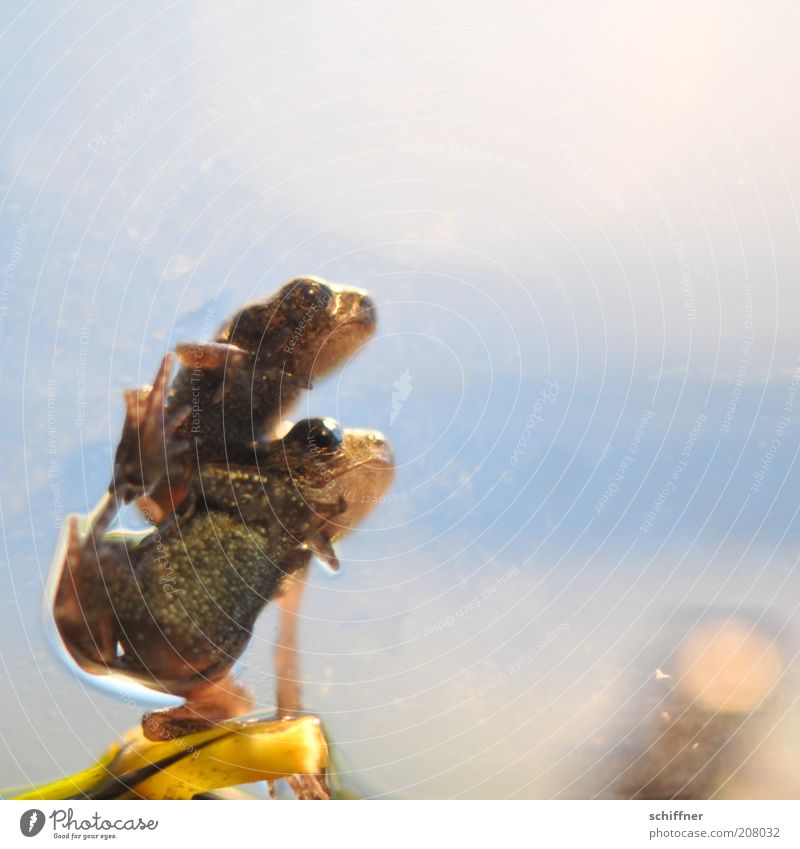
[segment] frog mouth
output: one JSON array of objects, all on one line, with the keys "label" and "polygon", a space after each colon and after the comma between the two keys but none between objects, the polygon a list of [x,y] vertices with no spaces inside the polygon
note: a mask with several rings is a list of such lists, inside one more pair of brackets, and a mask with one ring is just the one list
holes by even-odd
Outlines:
[{"label": "frog mouth", "polygon": [[331,516],[324,516],[320,532],[330,540],[336,540],[359,525],[365,516],[381,503],[394,478],[395,470],[395,460],[393,450],[384,436],[379,431],[368,430],[346,429],[344,435],[342,454],[345,459],[332,471],[331,477],[322,491],[328,499],[335,496],[340,499],[344,509]]},{"label": "frog mouth", "polygon": [[347,455],[355,458],[358,465],[366,464],[371,460],[383,467],[390,466],[393,470],[395,462],[394,453],[389,442],[381,432],[376,430],[346,428],[344,436],[344,448]]},{"label": "frog mouth", "polygon": [[333,326],[325,338],[319,343],[312,370],[313,378],[320,378],[352,356],[374,335],[377,325],[376,309],[373,301],[364,290],[356,288],[330,286],[334,294],[334,300],[331,314]]},{"label": "frog mouth", "polygon": [[363,326],[367,336],[371,336],[376,327],[377,321],[376,309],[373,300],[365,290],[354,287],[341,287],[329,284],[335,296],[336,305],[335,312],[339,327],[354,325]]}]

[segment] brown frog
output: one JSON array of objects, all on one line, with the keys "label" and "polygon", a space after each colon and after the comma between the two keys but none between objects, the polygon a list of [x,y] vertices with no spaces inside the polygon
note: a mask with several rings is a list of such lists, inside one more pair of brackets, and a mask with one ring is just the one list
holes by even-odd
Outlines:
[{"label": "brown frog", "polygon": [[[220,719],[241,715],[251,707],[248,694],[230,679],[230,668],[248,644],[257,615],[297,575],[301,575],[314,554],[337,569],[333,543],[359,523],[386,490],[393,477],[393,453],[379,432],[344,430],[331,419],[311,419],[298,422],[283,438],[264,445],[231,445],[226,462],[203,462],[189,481],[180,509],[153,531],[135,538],[107,532],[118,507],[110,494],[82,540],[75,518],[70,523],[65,555],[55,587],[54,618],[65,647],[83,669],[96,674],[120,673],[187,700],[179,707],[146,715],[143,721],[144,733],[153,740],[192,732]],[[173,434],[184,419],[160,417],[166,432],[153,425],[160,445],[170,445],[176,460],[180,460]],[[167,371],[163,367],[153,392],[163,397]],[[282,701],[296,708],[297,695],[289,695]],[[284,665],[291,667],[291,653],[284,653]]]},{"label": "brown frog", "polygon": [[[212,342],[177,345],[176,353],[181,366],[171,386],[166,383],[172,360],[166,360],[156,380],[156,391],[149,387],[126,392],[127,415],[124,433],[117,451],[112,489],[127,501],[147,489],[147,496],[139,504],[157,522],[179,507],[187,491],[193,457],[197,462],[220,461],[243,447],[262,444],[271,438],[276,426],[290,411],[304,390],[352,356],[374,334],[376,323],[373,301],[360,289],[338,286],[314,277],[301,277],[288,282],[273,296],[246,306],[225,322]],[[166,446],[158,437],[166,431],[171,436]]]}]

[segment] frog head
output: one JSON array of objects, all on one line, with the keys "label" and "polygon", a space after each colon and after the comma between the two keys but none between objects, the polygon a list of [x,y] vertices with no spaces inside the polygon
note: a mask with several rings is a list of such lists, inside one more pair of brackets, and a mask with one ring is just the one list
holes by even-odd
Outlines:
[{"label": "frog head", "polygon": [[313,418],[300,421],[270,447],[270,465],[282,467],[292,504],[302,503],[308,521],[304,526],[302,543],[333,569],[339,568],[332,544],[358,526],[373,508],[381,503],[394,478],[395,464],[392,449],[382,434],[375,430],[343,429],[335,420],[328,418]]},{"label": "frog head", "polygon": [[292,382],[307,387],[313,380],[323,377],[355,353],[375,333],[376,315],[373,302],[362,289],[335,285],[314,277],[301,277],[288,282],[272,297],[247,305],[220,330],[216,341],[231,344],[251,354],[259,364],[273,369],[282,368]]}]

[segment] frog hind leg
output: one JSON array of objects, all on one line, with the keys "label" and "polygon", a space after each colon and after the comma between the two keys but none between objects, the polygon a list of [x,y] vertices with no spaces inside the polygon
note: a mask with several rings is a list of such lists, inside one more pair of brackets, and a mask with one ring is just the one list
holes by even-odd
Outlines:
[{"label": "frog hind leg", "polygon": [[151,712],[144,715],[142,719],[142,728],[144,736],[148,739],[154,741],[172,740],[214,727],[222,721],[232,719],[250,712],[253,707],[252,696],[247,688],[227,676],[219,681],[204,681],[185,693],[186,702],[176,707]]},{"label": "frog hind leg", "polygon": [[115,591],[124,590],[125,582],[135,582],[124,546],[106,541],[103,536],[116,510],[114,500],[107,496],[105,503],[96,515],[89,535],[83,541],[80,535],[77,517],[71,517],[68,528],[66,549],[56,590],[53,607],[54,621],[67,650],[80,666],[88,671],[96,671],[97,666],[109,668],[114,666],[117,659],[119,627],[110,599]]}]

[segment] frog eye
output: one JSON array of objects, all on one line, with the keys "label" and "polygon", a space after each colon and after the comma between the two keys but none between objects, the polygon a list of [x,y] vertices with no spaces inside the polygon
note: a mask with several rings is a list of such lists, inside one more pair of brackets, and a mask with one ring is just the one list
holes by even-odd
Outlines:
[{"label": "frog eye", "polygon": [[344,438],[342,429],[338,422],[330,418],[320,418],[318,419],[310,419],[298,422],[289,432],[283,440],[305,447],[313,453],[332,453],[341,447]]},{"label": "frog eye", "polygon": [[311,310],[318,312],[324,311],[333,298],[333,292],[324,282],[311,278],[300,278],[287,285],[286,298],[291,300],[300,312],[305,312]]}]

